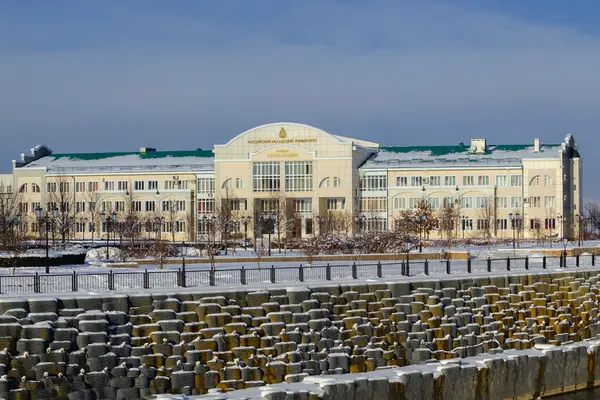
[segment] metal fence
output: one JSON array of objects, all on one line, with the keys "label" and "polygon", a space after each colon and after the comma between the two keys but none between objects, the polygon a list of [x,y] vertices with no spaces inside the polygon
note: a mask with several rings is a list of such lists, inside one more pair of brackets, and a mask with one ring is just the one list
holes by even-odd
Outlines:
[{"label": "metal fence", "polygon": [[338,264],[306,265],[259,268],[234,268],[209,270],[205,269],[191,269],[184,266],[174,270],[146,270],[129,272],[108,270],[107,272],[93,273],[80,272],[49,274],[0,275],[0,294],[75,292],[98,292],[115,290],[238,285],[330,281],[353,279],[358,280],[418,276],[463,274],[554,269],[575,269],[582,266],[595,266],[595,255],[577,255],[570,257],[511,257],[491,259],[463,260],[431,260],[417,261],[407,260],[383,263],[379,262],[359,264],[355,263],[342,265]]}]

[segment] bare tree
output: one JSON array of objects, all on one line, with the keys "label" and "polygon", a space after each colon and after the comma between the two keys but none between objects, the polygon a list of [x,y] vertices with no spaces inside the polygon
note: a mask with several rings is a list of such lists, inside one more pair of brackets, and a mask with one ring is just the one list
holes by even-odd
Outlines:
[{"label": "bare tree", "polygon": [[589,226],[593,229],[593,233],[597,235],[600,230],[600,203],[593,201],[587,201],[584,205],[584,215],[588,220],[590,225]]},{"label": "bare tree", "polygon": [[491,245],[491,240],[493,233],[493,229],[495,218],[495,208],[493,202],[494,202],[493,198],[485,198],[485,202],[482,207],[477,209],[478,228],[482,233],[484,238],[486,238],[489,246]]},{"label": "bare tree", "polygon": [[121,215],[117,225],[117,230],[121,238],[122,237],[129,241],[129,244],[132,248],[135,244],[136,239],[138,239],[141,233],[141,202],[135,199],[131,191],[127,191],[125,195],[125,213]]},{"label": "bare tree", "polygon": [[538,218],[534,218],[531,225],[529,229],[536,242],[536,245],[539,246],[543,244],[544,240],[544,228],[542,224],[542,221]]},{"label": "bare tree", "polygon": [[223,242],[225,250],[225,254],[227,254],[229,241],[236,225],[236,215],[234,212],[234,201],[237,201],[232,196],[231,188],[226,188],[221,197],[215,200],[215,230],[219,233],[221,241]]},{"label": "bare tree", "polygon": [[345,210],[335,210],[328,212],[328,221],[331,232],[336,235],[341,236],[349,237],[352,232],[354,224],[354,217],[349,211]]},{"label": "bare tree", "polygon": [[437,218],[439,225],[439,229],[442,239],[445,235],[448,249],[452,248],[452,239],[453,239],[456,220],[456,209],[451,206],[449,207],[447,206],[440,209],[437,214]]},{"label": "bare tree", "polygon": [[95,234],[98,232],[102,222],[100,221],[101,201],[100,196],[96,188],[89,186],[87,191],[85,193],[84,198],[87,204],[86,205],[87,214],[89,218],[89,225],[91,229],[91,233],[92,247],[94,246],[94,242]]},{"label": "bare tree", "polygon": [[56,216],[53,221],[54,227],[61,238],[63,247],[72,233],[75,221],[74,196],[75,187],[71,187],[72,180],[68,177],[59,175],[46,183],[48,184],[47,193],[48,209],[53,208],[57,210]]},{"label": "bare tree", "polygon": [[0,249],[8,252],[10,256],[10,261],[13,268],[13,274],[18,262],[19,257],[27,248],[26,241],[28,237],[26,227],[27,223],[25,209],[24,211],[22,204],[23,197],[21,192],[11,190],[6,186],[0,183]]}]

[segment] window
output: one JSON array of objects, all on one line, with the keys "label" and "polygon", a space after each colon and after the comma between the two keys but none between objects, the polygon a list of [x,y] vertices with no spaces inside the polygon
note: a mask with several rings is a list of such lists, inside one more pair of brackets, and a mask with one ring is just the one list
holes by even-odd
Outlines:
[{"label": "window", "polygon": [[312,211],[312,199],[294,199],[294,211],[297,213],[311,213]]},{"label": "window", "polygon": [[57,183],[55,182],[48,182],[47,185],[47,192],[50,193],[56,193],[57,189]]},{"label": "window", "polygon": [[428,197],[426,200],[428,205],[434,210],[436,210],[440,209],[440,198],[438,197]]},{"label": "window", "polygon": [[126,181],[118,181],[118,190],[123,191],[128,190],[128,182]]},{"label": "window", "polygon": [[412,209],[417,209],[421,200],[421,198],[417,197],[413,197],[409,198],[409,208]]},{"label": "window", "polygon": [[104,190],[114,190],[115,186],[115,182],[113,181],[104,181]]},{"label": "window", "polygon": [[537,219],[530,219],[530,229],[533,230],[537,230],[541,228],[541,221]]},{"label": "window", "polygon": [[313,167],[312,162],[285,162],[285,191],[312,191],[313,187]]},{"label": "window", "polygon": [[173,203],[174,211],[183,212],[185,211],[186,207],[186,202],[183,200],[176,200],[171,203]]},{"label": "window", "polygon": [[361,212],[385,212],[387,209],[387,198],[381,197],[367,197],[360,199],[360,208]]},{"label": "window", "polygon": [[148,181],[148,190],[158,190],[158,181]]},{"label": "window", "polygon": [[463,176],[463,186],[473,186],[474,184],[474,177],[472,176]]},{"label": "window", "polygon": [[115,201],[114,210],[117,212],[125,212],[125,202],[123,201]]},{"label": "window", "polygon": [[236,186],[234,186],[238,189],[243,188],[243,182],[241,178],[236,178]]},{"label": "window", "polygon": [[396,177],[396,186],[408,186],[408,177],[404,176],[400,176]]},{"label": "window", "polygon": [[476,229],[479,231],[487,231],[489,228],[489,220],[487,219],[477,219],[476,222]]},{"label": "window", "polygon": [[334,187],[341,187],[341,181],[339,177],[334,177]]},{"label": "window", "polygon": [[444,179],[444,185],[447,186],[456,186],[456,177],[454,176],[445,176]]},{"label": "window", "polygon": [[142,191],[145,190],[145,181],[134,181],[134,190],[138,191]]},{"label": "window", "polygon": [[529,206],[532,207],[539,208],[541,205],[541,201],[539,196],[531,196],[533,197],[529,197]]},{"label": "window", "polygon": [[489,176],[478,176],[477,179],[477,185],[482,186],[488,186],[489,184]]},{"label": "window", "polygon": [[487,208],[488,204],[488,198],[486,197],[476,197],[476,204],[477,208],[484,209],[482,208]]},{"label": "window", "polygon": [[145,208],[144,208],[146,212],[152,212],[156,211],[155,202],[156,201],[145,201]]},{"label": "window", "polygon": [[186,222],[184,221],[176,221],[175,224],[175,231],[178,233],[185,233],[186,231]]},{"label": "window", "polygon": [[60,206],[60,212],[66,213],[70,212],[70,202],[62,202]]},{"label": "window", "polygon": [[384,218],[380,218],[374,217],[376,218],[366,218],[363,223],[363,228],[367,231],[383,231],[387,230],[387,220]]},{"label": "window", "polygon": [[246,211],[247,209],[247,200],[245,199],[232,199],[231,202],[231,210],[234,211]]},{"label": "window", "polygon": [[548,230],[552,230],[556,229],[556,220],[553,218],[546,218],[545,221],[545,229]]},{"label": "window", "polygon": [[327,178],[322,179],[319,185],[320,188],[325,188],[329,187],[329,177],[325,177]]},{"label": "window", "polygon": [[278,199],[257,199],[257,209],[259,212],[272,213],[278,213],[280,209],[280,203]]},{"label": "window", "polygon": [[503,187],[508,186],[508,182],[507,175],[496,175],[496,186]]},{"label": "window", "polygon": [[201,193],[210,193],[214,192],[214,184],[215,180],[211,177],[206,177],[208,178],[199,178],[198,181],[198,192]]},{"label": "window", "polygon": [[461,197],[460,200],[461,208],[468,209],[474,208],[473,207],[473,198],[471,197]]},{"label": "window", "polygon": [[496,222],[496,228],[499,230],[507,230],[508,228],[508,220],[506,219],[497,219]]},{"label": "window", "polygon": [[85,182],[76,182],[75,185],[75,191],[79,193],[84,192],[85,192],[86,184]]},{"label": "window", "polygon": [[188,189],[188,181],[184,180],[165,180],[164,182],[164,186],[165,190],[183,190]]},{"label": "window", "polygon": [[66,193],[70,192],[70,183],[68,182],[59,182],[59,189],[60,193]]},{"label": "window", "polygon": [[326,209],[329,210],[341,210],[345,209],[345,198],[327,198],[326,201]]},{"label": "window", "polygon": [[401,197],[397,197],[393,199],[393,209],[396,210],[401,210],[406,209],[406,198]]},{"label": "window", "polygon": [[265,192],[280,191],[281,187],[280,182],[280,162],[253,162],[253,190],[256,192]]},{"label": "window", "polygon": [[221,188],[224,189],[231,189],[232,187],[232,180],[233,179],[229,178],[222,183]]},{"label": "window", "polygon": [[20,214],[24,214],[28,212],[28,203],[24,202],[20,202],[22,203],[19,203],[19,212]]},{"label": "window", "polygon": [[412,176],[411,179],[411,186],[422,186],[423,184],[423,178],[419,176]]},{"label": "window", "polygon": [[430,179],[430,186],[441,186],[441,177],[439,176],[431,176]]},{"label": "window", "polygon": [[545,196],[544,199],[544,207],[547,208],[551,208],[555,207],[555,196]]},{"label": "window", "polygon": [[473,229],[473,221],[474,220],[465,218],[466,219],[461,219],[462,223],[462,230],[465,231],[472,231]]},{"label": "window", "polygon": [[41,208],[41,203],[39,202],[32,202],[31,205],[31,210],[34,211],[35,211],[36,208]]},{"label": "window", "polygon": [[544,182],[545,186],[552,186],[553,184],[553,180],[551,176],[547,175],[545,175],[545,179]]},{"label": "window", "polygon": [[210,214],[214,213],[214,208],[215,206],[214,199],[198,199],[198,214]]},{"label": "window", "polygon": [[131,211],[136,212],[141,212],[142,210],[142,202],[137,200],[131,202]]},{"label": "window", "polygon": [[511,197],[511,208],[514,209],[520,209],[522,205],[522,197]]},{"label": "window", "polygon": [[535,187],[539,186],[540,180],[539,176],[534,176],[530,181],[529,186],[533,186]]},{"label": "window", "polygon": [[161,210],[164,212],[168,212],[172,210],[173,208],[173,206],[172,201],[168,200],[163,200]]},{"label": "window", "polygon": [[82,201],[80,201],[75,203],[75,212],[78,213],[85,213],[86,211],[86,203]]},{"label": "window", "polygon": [[311,218],[307,218],[305,221],[305,232],[307,235],[311,235],[313,232],[313,221]]},{"label": "window", "polygon": [[445,208],[451,208],[454,206],[455,202],[455,198],[453,197],[443,197],[442,200],[442,207]]},{"label": "window", "polygon": [[518,186],[522,186],[522,176],[520,175],[511,175],[510,178],[510,186],[516,187]]},{"label": "window", "polygon": [[497,197],[496,200],[496,208],[501,209],[509,208],[508,207],[508,198],[506,197]]},{"label": "window", "polygon": [[387,175],[368,175],[362,177],[360,181],[362,191],[379,191],[387,189]]},{"label": "window", "polygon": [[99,187],[98,182],[88,182],[88,191],[91,192],[97,192]]},{"label": "window", "polygon": [[26,193],[27,191],[27,185],[28,187],[27,183],[23,184],[22,184],[19,189],[19,193]]}]

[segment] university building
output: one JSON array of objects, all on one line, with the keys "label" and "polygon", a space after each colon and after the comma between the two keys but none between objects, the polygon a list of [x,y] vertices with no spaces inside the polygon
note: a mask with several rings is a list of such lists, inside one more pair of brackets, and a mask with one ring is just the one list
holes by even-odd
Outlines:
[{"label": "university building", "polygon": [[[35,214],[68,216],[70,238],[105,237],[108,218],[118,222],[136,215],[135,228],[140,237],[154,237],[159,233],[175,240],[202,240],[216,230],[216,216],[226,201],[231,212],[231,231],[251,239],[266,232],[258,227],[267,218],[286,218],[284,237],[305,237],[334,229],[350,234],[357,231],[392,230],[403,210],[415,209],[423,199],[436,211],[452,207],[456,212],[455,237],[482,237],[484,230],[496,237],[512,238],[515,232],[522,237],[532,237],[535,232],[557,238],[575,238],[579,229],[579,214],[582,209],[582,161],[571,134],[558,144],[546,144],[537,139],[523,145],[492,145],[482,138],[454,146],[408,146],[386,147],[365,140],[349,138],[298,123],[274,123],[253,128],[210,150],[161,151],[145,147],[136,152],[56,154],[46,145],[39,145],[13,163],[12,174],[0,176],[0,183],[4,191],[12,190],[17,195],[21,223],[31,232],[39,232],[41,225]],[[429,237],[438,237],[441,233],[434,230]]]}]

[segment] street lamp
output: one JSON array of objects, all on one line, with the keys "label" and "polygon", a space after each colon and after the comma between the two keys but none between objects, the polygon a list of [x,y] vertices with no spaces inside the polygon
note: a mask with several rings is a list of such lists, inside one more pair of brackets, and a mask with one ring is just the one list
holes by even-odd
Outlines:
[{"label": "street lamp", "polygon": [[[45,273],[49,274],[49,229],[51,218],[47,211],[44,214],[44,210],[39,206],[34,208],[34,212],[37,220],[40,221],[44,220],[45,228]],[[58,210],[56,208],[52,208],[50,212],[51,212],[52,218],[56,218],[58,214]]]},{"label": "street lamp", "polygon": [[563,257],[564,267],[566,267],[567,250],[568,238],[563,238]]},{"label": "street lamp", "polygon": [[509,213],[509,219],[511,223],[512,234],[513,238],[512,243],[513,250],[517,249],[516,248],[515,241],[515,216],[511,213]]},{"label": "street lamp", "polygon": [[578,222],[578,247],[582,247],[581,246],[583,243],[583,237],[582,239],[583,231],[582,227],[583,229],[584,216],[581,214],[577,213],[576,216],[576,218]]},{"label": "street lamp", "polygon": [[420,230],[420,235],[422,235],[422,238],[419,244],[419,252],[422,252],[423,244],[425,241],[425,232],[424,228],[427,218],[427,217],[424,213],[420,218],[420,226],[419,224]]},{"label": "street lamp", "polygon": [[462,224],[461,223],[462,229],[462,236],[463,242],[465,237],[466,223],[467,218],[464,214],[461,218]]},{"label": "street lamp", "polygon": [[101,219],[105,219],[106,217],[106,229],[107,233],[106,238],[106,260],[110,260],[109,251],[110,229],[110,225],[116,221],[117,214],[114,211],[109,214],[108,214],[104,211],[100,212]]},{"label": "street lamp", "polygon": [[562,214],[558,214],[557,217],[557,219],[560,225],[558,238],[561,240],[562,240],[563,236],[563,229],[562,231],[563,225],[563,218]]},{"label": "street lamp", "polygon": [[242,215],[241,220],[244,226],[244,249],[246,252],[247,248],[247,228],[251,217],[249,216],[243,216]]}]

